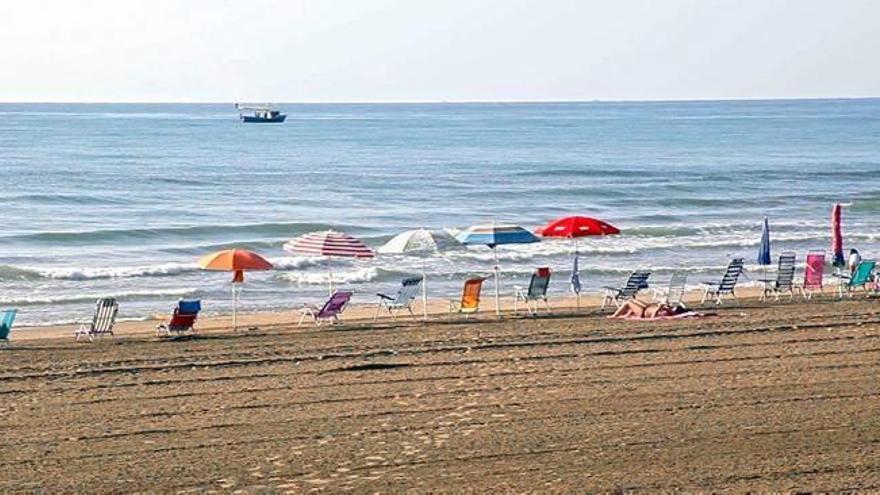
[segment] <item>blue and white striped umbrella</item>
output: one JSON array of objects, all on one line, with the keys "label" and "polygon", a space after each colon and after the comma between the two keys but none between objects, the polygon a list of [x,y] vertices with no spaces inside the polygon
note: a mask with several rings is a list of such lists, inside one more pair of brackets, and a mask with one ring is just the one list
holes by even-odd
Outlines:
[{"label": "blue and white striped umbrella", "polygon": [[513,225],[489,224],[487,225],[474,225],[459,233],[455,236],[457,240],[463,244],[470,245],[486,245],[493,248],[498,245],[509,244],[518,244],[538,242],[541,240],[531,232],[519,226]]},{"label": "blue and white striped umbrella", "polygon": [[455,237],[460,243],[467,245],[486,245],[492,249],[495,263],[493,269],[494,273],[495,305],[496,315],[500,315],[500,282],[498,261],[496,247],[505,244],[522,244],[540,242],[540,239],[531,232],[522,227],[514,225],[494,224],[474,225],[458,233]]}]

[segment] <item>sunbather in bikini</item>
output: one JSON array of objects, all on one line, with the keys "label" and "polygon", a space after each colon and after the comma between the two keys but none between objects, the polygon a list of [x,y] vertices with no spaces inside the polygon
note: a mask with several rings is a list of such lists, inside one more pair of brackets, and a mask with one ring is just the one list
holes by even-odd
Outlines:
[{"label": "sunbather in bikini", "polygon": [[687,311],[683,306],[672,306],[662,303],[648,303],[640,301],[636,299],[631,299],[622,305],[612,316],[615,318],[640,318],[649,319],[679,315]]}]

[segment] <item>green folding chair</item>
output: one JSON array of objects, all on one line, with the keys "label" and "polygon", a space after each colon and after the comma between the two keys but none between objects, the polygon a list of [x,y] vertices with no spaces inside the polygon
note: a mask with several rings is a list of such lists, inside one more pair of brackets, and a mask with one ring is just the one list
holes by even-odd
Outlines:
[{"label": "green folding chair", "polygon": [[867,295],[868,291],[868,286],[873,280],[873,274],[876,264],[876,260],[863,260],[856,268],[853,274],[849,277],[844,277],[845,284],[842,279],[839,288],[839,297],[846,295],[852,296],[857,289],[862,289]]},{"label": "green folding chair", "polygon": [[0,340],[4,341],[8,347],[9,344],[9,336],[11,332],[13,324],[17,311],[18,310],[12,309],[0,312]]}]

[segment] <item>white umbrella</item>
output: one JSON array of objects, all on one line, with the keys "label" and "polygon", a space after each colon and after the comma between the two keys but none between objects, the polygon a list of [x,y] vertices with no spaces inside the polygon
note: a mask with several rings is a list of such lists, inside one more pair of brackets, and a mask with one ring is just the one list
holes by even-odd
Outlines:
[{"label": "white umbrella", "polygon": [[452,239],[448,235],[435,233],[425,229],[415,229],[403,232],[395,236],[377,250],[381,254],[422,254],[422,293],[423,317],[426,321],[428,316],[427,309],[427,292],[426,263],[425,254],[439,251],[439,246]]}]

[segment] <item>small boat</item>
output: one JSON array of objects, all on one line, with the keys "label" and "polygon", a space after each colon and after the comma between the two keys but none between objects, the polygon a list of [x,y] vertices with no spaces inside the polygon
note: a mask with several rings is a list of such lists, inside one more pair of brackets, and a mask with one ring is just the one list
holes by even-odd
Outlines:
[{"label": "small boat", "polygon": [[[282,113],[279,111],[274,109],[269,105],[249,106],[237,104],[234,106],[239,112],[241,121],[245,123],[281,123],[285,121],[287,115]],[[253,115],[245,115],[245,112],[253,112]]]}]

